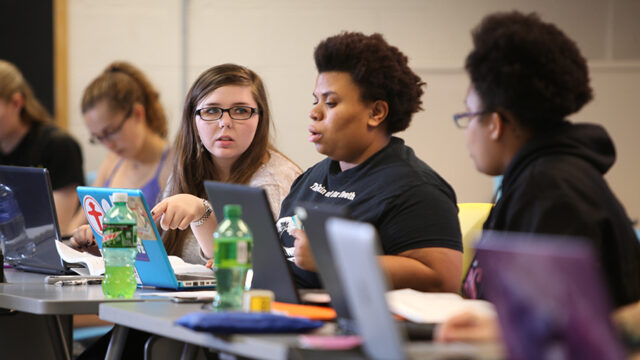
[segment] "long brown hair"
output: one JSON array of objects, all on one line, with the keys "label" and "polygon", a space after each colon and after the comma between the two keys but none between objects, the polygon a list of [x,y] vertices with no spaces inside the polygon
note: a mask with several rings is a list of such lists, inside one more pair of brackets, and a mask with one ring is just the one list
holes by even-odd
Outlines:
[{"label": "long brown hair", "polygon": [[20,116],[23,123],[29,125],[36,123],[45,123],[51,121],[51,116],[47,110],[40,103],[35,96],[30,86],[24,78],[22,74],[16,66],[9,62],[4,60],[0,60],[0,98],[9,102],[14,94],[19,93],[23,96],[24,104],[21,110]]},{"label": "long brown hair", "polygon": [[[169,195],[185,193],[205,198],[204,180],[222,181],[214,165],[213,158],[200,141],[195,122],[195,111],[198,104],[213,91],[224,86],[233,85],[248,86],[251,90],[252,95],[258,106],[260,117],[254,137],[249,147],[232,165],[230,176],[226,181],[230,183],[247,184],[255,172],[269,159],[268,150],[274,149],[271,144],[269,135],[270,127],[270,113],[265,89],[261,78],[253,71],[245,67],[233,64],[223,64],[211,68],[202,73],[191,87],[186,97],[180,126],[174,145],[174,157],[172,179],[169,190]],[[186,232],[177,230],[169,230],[162,235],[168,254],[179,255],[182,251]]]},{"label": "long brown hair", "polygon": [[107,66],[105,70],[87,86],[84,92],[81,104],[81,109],[83,114],[105,100],[112,111],[117,110],[124,112],[130,111],[135,103],[141,104],[145,110],[146,123],[148,128],[163,138],[167,138],[167,120],[157,92],[145,75],[137,68],[128,62],[116,61]]}]

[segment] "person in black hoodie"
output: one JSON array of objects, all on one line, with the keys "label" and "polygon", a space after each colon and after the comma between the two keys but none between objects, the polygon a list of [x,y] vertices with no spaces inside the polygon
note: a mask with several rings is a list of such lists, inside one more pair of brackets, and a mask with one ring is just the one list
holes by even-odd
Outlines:
[{"label": "person in black hoodie", "polygon": [[[553,24],[542,22],[537,15],[513,12],[488,15],[473,32],[473,49],[466,59],[466,66],[471,82],[466,99],[467,112],[453,116],[457,125],[465,129],[468,150],[478,171],[490,175],[503,175],[502,193],[484,225],[484,229],[575,236],[588,240],[598,256],[615,308],[638,301],[640,297],[640,246],[629,218],[603,177],[615,161],[615,149],[612,141],[603,127],[593,124],[572,124],[565,117],[580,110],[592,97],[587,64],[575,43]],[[475,258],[463,282],[463,296],[482,299],[482,265]]]}]

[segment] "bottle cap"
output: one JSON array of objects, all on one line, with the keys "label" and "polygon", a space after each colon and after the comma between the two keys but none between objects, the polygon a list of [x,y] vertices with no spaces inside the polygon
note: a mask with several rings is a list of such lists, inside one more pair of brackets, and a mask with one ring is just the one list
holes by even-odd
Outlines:
[{"label": "bottle cap", "polygon": [[224,206],[224,214],[225,218],[238,218],[242,216],[242,209],[241,205],[235,204],[228,204]]},{"label": "bottle cap", "polygon": [[113,201],[114,203],[119,202],[127,202],[128,198],[128,197],[127,193],[113,193]]}]

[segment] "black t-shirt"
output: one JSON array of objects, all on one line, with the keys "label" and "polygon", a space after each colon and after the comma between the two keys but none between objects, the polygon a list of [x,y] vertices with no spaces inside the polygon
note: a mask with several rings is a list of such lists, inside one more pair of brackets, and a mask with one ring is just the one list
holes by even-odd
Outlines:
[{"label": "black t-shirt", "polygon": [[51,124],[36,123],[32,125],[28,132],[14,150],[8,154],[0,153],[0,164],[7,165],[47,168],[50,173],[53,191],[71,185],[84,185],[84,178],[80,146],[72,137]]},{"label": "black t-shirt", "polygon": [[[295,207],[300,201],[326,204],[336,206],[347,206],[353,219],[374,224],[379,234],[383,253],[390,255],[413,249],[431,247],[443,247],[462,251],[462,246],[457,211],[456,196],[451,186],[426,164],[416,157],[412,149],[404,144],[403,140],[393,137],[388,145],[361,164],[349,170],[341,171],[338,162],[327,158],[306,171],[293,183],[289,195],[283,200],[278,227],[285,250],[290,257],[293,253],[293,239],[286,230]],[[300,269],[291,262],[298,286],[318,289],[321,285],[315,273]]]}]

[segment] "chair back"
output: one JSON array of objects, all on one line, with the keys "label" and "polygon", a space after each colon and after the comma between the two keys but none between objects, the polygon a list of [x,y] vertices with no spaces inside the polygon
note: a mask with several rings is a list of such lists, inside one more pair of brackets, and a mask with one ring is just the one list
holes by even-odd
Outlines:
[{"label": "chair back", "polygon": [[475,253],[474,248],[475,242],[479,239],[482,232],[483,225],[488,216],[493,204],[489,203],[458,203],[459,212],[458,213],[462,236],[464,253],[463,254],[463,269],[462,273],[464,278],[473,258]]}]

